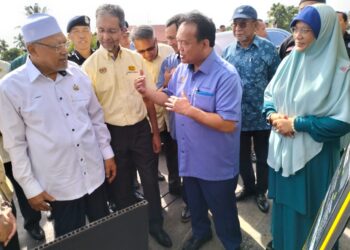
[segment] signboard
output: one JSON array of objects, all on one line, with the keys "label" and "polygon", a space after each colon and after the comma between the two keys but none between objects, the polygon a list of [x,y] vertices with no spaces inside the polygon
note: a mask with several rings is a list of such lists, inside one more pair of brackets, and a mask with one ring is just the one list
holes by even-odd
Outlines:
[{"label": "signboard", "polygon": [[350,216],[350,147],[348,147],[344,153],[339,166],[334,175],[314,223],[303,249],[312,250],[321,249],[319,250],[331,249],[334,245],[342,233]]},{"label": "signboard", "polygon": [[110,215],[67,234],[59,237],[52,242],[47,243],[37,247],[33,250],[38,250],[42,249],[47,250],[76,250],[117,249],[139,250],[148,249],[148,205],[147,201],[141,201],[141,202],[116,212]]}]

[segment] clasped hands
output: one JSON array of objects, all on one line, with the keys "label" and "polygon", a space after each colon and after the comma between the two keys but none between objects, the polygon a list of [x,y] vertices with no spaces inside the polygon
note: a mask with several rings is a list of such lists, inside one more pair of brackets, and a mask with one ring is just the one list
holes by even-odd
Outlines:
[{"label": "clasped hands", "polygon": [[296,118],[292,117],[289,117],[286,115],[278,113],[272,113],[269,118],[270,123],[272,126],[275,132],[287,137],[294,137],[295,132],[293,128],[294,119]]}]

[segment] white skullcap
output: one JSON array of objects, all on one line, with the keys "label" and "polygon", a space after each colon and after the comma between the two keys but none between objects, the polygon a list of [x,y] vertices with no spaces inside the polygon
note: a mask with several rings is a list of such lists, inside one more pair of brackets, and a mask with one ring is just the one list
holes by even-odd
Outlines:
[{"label": "white skullcap", "polygon": [[28,43],[36,41],[50,36],[62,32],[55,18],[54,17],[47,14],[41,13],[36,13],[31,15],[27,18],[27,19],[25,24],[21,27],[23,36],[25,43]]}]

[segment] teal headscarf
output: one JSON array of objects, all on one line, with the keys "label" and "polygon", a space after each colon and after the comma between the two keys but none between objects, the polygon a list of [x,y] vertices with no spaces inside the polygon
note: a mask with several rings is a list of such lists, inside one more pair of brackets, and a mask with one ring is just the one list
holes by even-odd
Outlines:
[{"label": "teal headscarf", "polygon": [[[350,74],[349,69],[350,65],[336,13],[330,6],[323,4],[317,4],[310,7],[316,9],[321,19],[321,28],[317,39],[307,48],[303,52],[299,52],[294,49],[291,53],[280,65],[271,81],[265,91],[264,101],[273,105],[277,112],[288,115],[288,117],[312,115],[318,117],[329,117],[343,122],[350,123]],[[282,167],[282,175],[286,177],[294,174],[322,150],[323,143],[315,142],[308,133],[296,133],[294,138],[283,136],[272,130],[270,138],[268,160],[268,164],[278,172]]]}]

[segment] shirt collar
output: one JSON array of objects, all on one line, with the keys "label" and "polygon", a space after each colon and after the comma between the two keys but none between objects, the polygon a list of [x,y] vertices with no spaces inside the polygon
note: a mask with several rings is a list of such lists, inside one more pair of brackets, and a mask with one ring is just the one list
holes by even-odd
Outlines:
[{"label": "shirt collar", "polygon": [[[213,48],[212,50],[208,57],[203,61],[198,70],[205,74],[209,74],[210,71],[214,62],[215,62],[218,56],[214,50]],[[189,64],[188,67],[192,72],[194,68],[193,64]]]},{"label": "shirt collar", "polygon": [[[254,35],[254,38],[251,44],[246,48],[244,49],[247,49],[253,46],[258,47],[260,47],[261,41],[261,39],[256,35]],[[237,42],[237,47],[244,48],[239,44],[241,43]]]},{"label": "shirt collar", "polygon": [[[42,76],[45,77],[39,70],[32,62],[29,55],[26,61],[25,65],[26,65],[28,77],[31,83],[35,83],[33,82],[38,79],[38,77]],[[66,70],[63,70],[68,74],[72,75],[72,71],[71,71],[68,66]],[[58,74],[62,76],[63,77],[66,75],[63,73],[58,72]],[[69,61],[68,64],[69,66]]]},{"label": "shirt collar", "polygon": [[[104,56],[106,60],[107,58],[107,60],[110,59],[115,60],[113,53],[110,52],[102,46],[101,45],[99,49]],[[118,57],[116,58],[121,57],[123,49],[124,50],[126,49],[124,48],[119,45],[119,51],[117,56]]]}]

